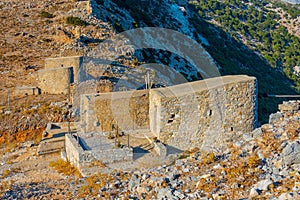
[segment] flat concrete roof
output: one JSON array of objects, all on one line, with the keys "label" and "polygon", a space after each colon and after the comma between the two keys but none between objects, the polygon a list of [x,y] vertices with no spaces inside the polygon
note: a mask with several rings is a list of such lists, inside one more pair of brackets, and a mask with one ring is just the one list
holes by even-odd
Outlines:
[{"label": "flat concrete roof", "polygon": [[233,75],[229,76],[224,76],[206,79],[198,81],[190,82],[177,85],[164,88],[159,88],[151,89],[151,93],[154,93],[162,97],[166,97],[181,96],[193,93],[194,92],[200,92],[206,90],[216,88],[225,85],[235,83],[245,82],[253,80],[257,79],[256,78],[245,75]]}]

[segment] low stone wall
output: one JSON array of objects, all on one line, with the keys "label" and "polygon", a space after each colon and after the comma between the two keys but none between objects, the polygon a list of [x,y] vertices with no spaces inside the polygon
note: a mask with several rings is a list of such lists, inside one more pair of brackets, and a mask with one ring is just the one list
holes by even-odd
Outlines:
[{"label": "low stone wall", "polygon": [[79,168],[83,165],[85,165],[94,161],[94,160],[98,160],[101,162],[106,164],[115,162],[124,161],[132,161],[133,159],[133,149],[129,147],[116,148],[106,149],[99,150],[99,149],[84,150],[78,143],[78,141],[70,134],[66,134],[65,137],[65,145],[66,157],[69,162],[74,166],[75,166]]},{"label": "low stone wall", "polygon": [[20,96],[24,97],[22,96],[33,95],[38,95],[42,92],[41,91],[39,88],[35,87],[25,86],[21,86],[23,87],[16,87],[15,90],[14,95],[16,96]]},{"label": "low stone wall", "polygon": [[67,160],[74,166],[75,166],[78,168],[80,168],[81,164],[86,164],[91,162],[95,160],[89,151],[84,151],[80,145],[78,145],[78,141],[70,134],[66,134],[65,137],[65,148]]},{"label": "low stone wall", "polygon": [[52,153],[59,152],[65,149],[65,141],[63,137],[59,137],[61,138],[56,138],[48,140],[42,140],[39,145],[37,151],[37,155],[41,155],[48,154]]},{"label": "low stone wall", "polygon": [[118,148],[106,150],[101,150],[96,152],[98,153],[93,155],[95,158],[103,163],[107,164],[110,163],[122,161],[132,161],[133,159],[133,149],[129,147],[121,147],[123,148]]},{"label": "low stone wall", "polygon": [[42,93],[57,94],[68,94],[69,92],[69,86],[72,81],[73,73],[73,69],[70,67],[64,67],[62,68],[46,69],[38,71],[39,87],[40,88]]}]

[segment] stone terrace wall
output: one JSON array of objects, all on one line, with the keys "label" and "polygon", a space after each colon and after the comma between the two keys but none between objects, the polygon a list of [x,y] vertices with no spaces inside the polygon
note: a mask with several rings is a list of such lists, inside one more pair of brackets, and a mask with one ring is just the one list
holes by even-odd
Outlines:
[{"label": "stone terrace wall", "polygon": [[162,141],[170,145],[183,150],[189,149],[194,147],[209,148],[220,148],[234,137],[238,137],[241,132],[249,132],[255,128],[257,124],[257,101],[256,97],[257,89],[256,79],[254,77],[242,76],[224,76],[226,77],[215,78],[164,88],[154,89],[150,91],[150,130]]},{"label": "stone terrace wall", "polygon": [[100,93],[101,94],[83,95],[81,97],[81,124],[85,126],[85,132],[103,132],[112,131],[112,126],[120,128],[118,129],[123,131],[141,129],[149,129],[149,92],[146,90],[139,90],[137,91],[120,92]]},{"label": "stone terrace wall", "polygon": [[77,83],[75,85],[73,91],[73,99],[72,97],[73,103],[73,108],[76,109],[80,109],[80,98],[82,94],[92,94],[101,93],[112,92],[113,88],[113,84],[108,80],[88,80],[88,81]]},{"label": "stone terrace wall", "polygon": [[45,69],[59,68],[64,67],[73,67],[74,77],[74,82],[77,82],[77,76],[80,68],[83,62],[83,57],[81,56],[74,56],[72,57],[65,57],[53,58],[49,58],[45,59]]},{"label": "stone terrace wall", "polygon": [[39,87],[40,88],[42,93],[59,94],[68,94],[69,90],[69,85],[71,81],[73,75],[73,71],[71,67],[63,67],[61,68],[57,68],[40,70],[38,71]]}]

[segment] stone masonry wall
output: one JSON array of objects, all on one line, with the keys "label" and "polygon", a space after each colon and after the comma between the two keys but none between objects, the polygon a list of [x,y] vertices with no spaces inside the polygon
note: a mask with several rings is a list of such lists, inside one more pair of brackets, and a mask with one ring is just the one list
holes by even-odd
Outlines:
[{"label": "stone masonry wall", "polygon": [[97,151],[97,153],[93,156],[98,160],[99,160],[103,163],[107,164],[108,163],[112,163],[122,161],[132,161],[133,159],[133,149],[129,147],[124,147],[122,148],[118,148],[105,150]]},{"label": "stone masonry wall", "polygon": [[80,98],[82,94],[91,94],[102,93],[111,92],[113,89],[113,84],[108,80],[88,80],[88,81],[77,83],[74,85],[72,102],[74,110],[75,109],[80,109]]},{"label": "stone masonry wall", "polygon": [[80,68],[83,62],[83,57],[81,56],[75,56],[71,57],[65,57],[53,58],[49,58],[45,59],[45,69],[59,68],[66,67],[73,67],[74,79],[74,80],[72,81],[77,82],[77,76]]},{"label": "stone masonry wall", "polygon": [[39,95],[40,93],[40,89],[36,87],[24,86],[22,87],[16,87],[14,93],[14,95],[19,96],[35,95]]},{"label": "stone masonry wall", "polygon": [[147,90],[141,90],[137,91],[119,92],[104,93],[88,95],[81,95],[81,124],[86,126],[84,132],[103,132],[112,131],[112,127],[124,131],[128,130],[145,129],[149,129],[149,94]]},{"label": "stone masonry wall", "polygon": [[63,67],[61,68],[57,68],[40,70],[38,71],[39,87],[40,88],[42,93],[59,94],[68,94],[69,90],[69,85],[71,81],[73,75],[73,71],[71,67]]},{"label": "stone masonry wall", "polygon": [[150,129],[163,142],[183,150],[195,147],[208,148],[220,148],[235,137],[239,137],[239,133],[249,132],[255,128],[257,123],[257,101],[256,97],[257,89],[256,79],[254,77],[242,76],[226,76],[219,78],[214,78],[165,88],[153,89],[150,93]]},{"label": "stone masonry wall", "polygon": [[108,149],[98,150],[97,152],[93,152],[93,150],[85,150],[80,146],[78,144],[76,139],[70,134],[66,134],[65,137],[65,148],[67,160],[74,166],[76,166],[79,170],[81,166],[82,166],[92,162],[95,160],[99,160],[103,163],[111,163],[121,161],[132,161],[133,159],[133,149],[129,147],[118,148],[112,149]]},{"label": "stone masonry wall", "polygon": [[90,151],[84,151],[81,146],[79,146],[76,139],[70,134],[66,134],[65,137],[65,149],[67,158],[70,163],[80,169],[80,166],[85,164],[90,163],[95,160]]},{"label": "stone masonry wall", "polygon": [[79,147],[78,146],[77,142],[73,136],[69,134],[66,134],[65,137],[65,149],[68,161],[73,165],[79,168],[80,158],[80,154],[83,154],[83,149]]}]

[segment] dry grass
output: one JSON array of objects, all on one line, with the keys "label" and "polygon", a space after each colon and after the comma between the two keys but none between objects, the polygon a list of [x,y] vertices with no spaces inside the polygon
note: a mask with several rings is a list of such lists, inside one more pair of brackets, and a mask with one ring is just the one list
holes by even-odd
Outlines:
[{"label": "dry grass", "polygon": [[250,168],[254,168],[260,165],[261,163],[261,159],[256,155],[251,155],[248,159],[248,164]]},{"label": "dry grass", "polygon": [[13,141],[11,142],[10,142],[6,145],[5,152],[10,152],[19,146],[19,144],[17,142]]},{"label": "dry grass", "polygon": [[0,197],[1,199],[5,191],[11,190],[12,188],[13,182],[12,181],[8,182],[9,181],[3,181],[0,185]]},{"label": "dry grass", "polygon": [[202,151],[200,156],[201,160],[201,164],[204,165],[208,165],[215,162],[216,161],[216,157],[214,153],[212,152],[210,152]]},{"label": "dry grass", "polygon": [[197,184],[198,184],[198,189],[203,191],[209,194],[212,190],[223,190],[226,188],[233,188],[231,189],[226,189],[227,193],[225,195],[218,197],[221,199],[229,199],[244,198],[240,195],[248,189],[245,188],[248,188],[259,180],[260,173],[262,173],[260,169],[256,168],[261,162],[261,161],[257,155],[249,155],[241,156],[242,151],[239,147],[230,146],[231,153],[230,151],[231,156],[225,161],[219,160],[215,154],[211,152],[202,152],[200,161],[198,165],[201,168],[211,168],[218,164],[222,167],[214,169],[212,173],[208,176],[200,179]]},{"label": "dry grass", "polygon": [[97,196],[99,192],[99,190],[107,184],[111,179],[109,176],[109,175],[99,173],[91,176],[86,179],[87,185],[85,185],[79,188],[78,195],[79,197],[83,198],[89,196]]},{"label": "dry grass", "polygon": [[82,177],[80,173],[76,167],[72,166],[69,162],[63,160],[63,159],[59,159],[56,161],[51,162],[50,161],[49,166],[53,168],[58,172],[63,174],[67,176],[75,176],[80,178],[81,177]]},{"label": "dry grass", "polygon": [[90,163],[90,167],[96,166],[102,168],[106,167],[107,166],[103,163],[97,160],[94,160],[94,161]]},{"label": "dry grass", "polygon": [[[90,198],[95,197],[99,198],[98,195],[101,195],[103,199],[113,198],[111,197],[119,195],[111,193],[109,194],[106,192],[100,192],[100,188],[106,187],[110,184],[114,185],[114,182],[118,179],[122,181],[124,182],[128,180],[131,176],[130,174],[119,171],[119,175],[118,178],[116,176],[109,174],[103,174],[99,173],[92,175],[87,178],[86,179],[86,185],[81,186],[78,191],[78,197],[81,198],[85,198],[89,199]],[[123,193],[126,197],[129,193],[127,195],[125,189]]]},{"label": "dry grass", "polygon": [[11,175],[11,171],[7,169],[8,170],[4,170],[1,177],[3,179]]}]

